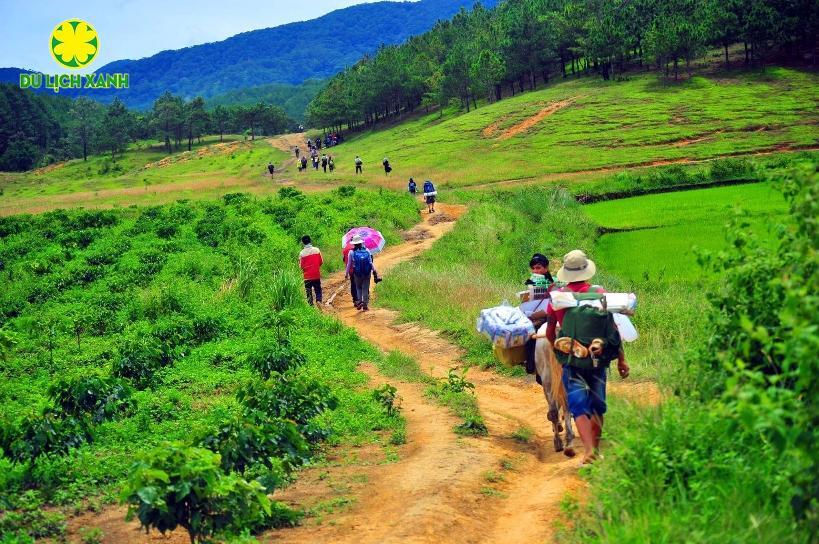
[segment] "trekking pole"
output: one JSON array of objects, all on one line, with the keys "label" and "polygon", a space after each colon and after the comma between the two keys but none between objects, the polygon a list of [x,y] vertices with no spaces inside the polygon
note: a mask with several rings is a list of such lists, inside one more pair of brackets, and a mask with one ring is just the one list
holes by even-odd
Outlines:
[{"label": "trekking pole", "polygon": [[327,306],[331,306],[333,301],[339,293],[345,290],[346,290],[347,284],[348,284],[347,280],[344,280],[340,287],[334,292],[325,304]]}]

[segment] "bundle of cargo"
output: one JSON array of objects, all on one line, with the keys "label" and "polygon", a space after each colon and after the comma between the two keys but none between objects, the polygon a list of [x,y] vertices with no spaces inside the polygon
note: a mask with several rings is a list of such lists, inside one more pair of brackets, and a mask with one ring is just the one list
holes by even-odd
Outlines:
[{"label": "bundle of cargo", "polygon": [[535,332],[533,324],[519,308],[505,304],[500,306],[482,310],[477,320],[476,325],[477,330],[489,338],[493,346],[493,352],[500,362],[507,365],[513,365],[526,362],[525,344]]},{"label": "bundle of cargo", "polygon": [[602,297],[594,293],[578,293],[563,291],[552,291],[551,296],[551,304],[554,309],[559,310],[578,306],[587,305],[606,310],[613,315],[614,321],[623,340],[627,342],[634,342],[638,337],[638,333],[628,317],[634,314],[637,306],[637,299],[635,293],[605,293]]}]

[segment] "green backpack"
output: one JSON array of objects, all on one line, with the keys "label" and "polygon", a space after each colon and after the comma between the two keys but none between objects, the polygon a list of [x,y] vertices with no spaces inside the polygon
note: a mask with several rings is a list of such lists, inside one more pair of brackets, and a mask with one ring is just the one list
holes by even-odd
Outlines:
[{"label": "green backpack", "polygon": [[[622,341],[612,315],[606,310],[584,305],[566,309],[561,327],[557,337],[569,337],[588,348],[591,342],[598,338],[603,340],[603,350],[599,357],[595,359],[591,356],[580,358],[571,353],[567,354],[555,349],[555,355],[561,364],[587,369],[588,368],[607,367],[613,359],[618,357],[621,347]],[[605,294],[599,293],[573,293],[576,300],[601,300],[605,308]]]}]

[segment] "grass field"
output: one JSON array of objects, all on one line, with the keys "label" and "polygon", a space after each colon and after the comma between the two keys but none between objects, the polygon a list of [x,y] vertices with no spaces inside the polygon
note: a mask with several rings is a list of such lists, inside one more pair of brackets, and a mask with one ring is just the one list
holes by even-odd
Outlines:
[{"label": "grass field", "polygon": [[610,273],[625,280],[637,280],[665,282],[695,281],[702,276],[703,272],[697,261],[697,250],[717,251],[725,246],[725,225],[741,211],[748,222],[748,229],[768,238],[776,237],[776,225],[784,221],[787,206],[781,193],[766,183],[758,183],[643,196],[597,203],[583,207],[584,211],[597,223],[606,229],[627,230],[623,232],[606,233],[597,240],[595,252]]},{"label": "grass field", "polygon": [[[334,175],[309,173],[307,177],[318,180],[343,180],[353,178],[353,158],[357,154],[364,159],[364,175],[359,179],[403,187],[409,177],[434,180],[442,187],[459,187],[506,180],[545,179],[559,173],[640,165],[677,160],[692,160],[786,148],[814,147],[819,145],[819,115],[815,106],[819,97],[819,78],[814,74],[773,67],[762,72],[726,74],[720,77],[698,77],[680,83],[664,82],[655,75],[633,75],[625,82],[606,82],[586,78],[560,83],[482,107],[460,116],[449,110],[441,118],[438,113],[423,115],[393,127],[356,136],[331,151],[339,168]],[[394,168],[387,181],[380,162],[386,155]]]},{"label": "grass field", "polygon": [[221,144],[218,136],[208,136],[190,151],[179,151],[169,156],[156,141],[142,141],[131,144],[126,152],[114,160],[108,155],[92,155],[85,161],[77,159],[24,173],[0,173],[0,187],[3,197],[0,201],[0,215],[17,214],[21,210],[37,212],[59,207],[83,205],[101,208],[137,204],[157,204],[181,198],[217,198],[227,192],[244,189],[253,184],[269,184],[265,177],[268,161],[280,164],[287,154],[273,147],[267,139],[244,140],[237,136],[227,136]]}]

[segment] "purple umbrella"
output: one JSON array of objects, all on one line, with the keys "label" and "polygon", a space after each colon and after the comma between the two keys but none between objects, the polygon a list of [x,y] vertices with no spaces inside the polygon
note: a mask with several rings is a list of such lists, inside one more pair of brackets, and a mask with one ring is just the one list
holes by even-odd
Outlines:
[{"label": "purple umbrella", "polygon": [[352,248],[351,240],[355,235],[359,236],[362,240],[365,247],[371,254],[375,254],[381,251],[385,245],[385,241],[383,235],[378,231],[370,227],[355,227],[346,233],[342,238],[342,249]]}]

